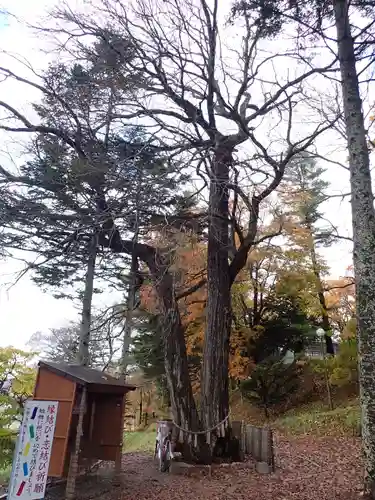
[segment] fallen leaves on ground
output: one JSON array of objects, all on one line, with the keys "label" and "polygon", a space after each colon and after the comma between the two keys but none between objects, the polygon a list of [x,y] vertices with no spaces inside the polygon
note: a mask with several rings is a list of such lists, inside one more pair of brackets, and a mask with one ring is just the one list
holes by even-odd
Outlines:
[{"label": "fallen leaves on ground", "polygon": [[[158,472],[156,464],[148,454],[126,454],[123,458],[123,474],[121,487],[113,485],[113,469],[106,465],[100,468],[96,473],[78,481],[76,498],[80,500],[90,500],[94,499],[109,500],[199,500],[203,499],[222,500],[357,500],[361,491],[362,475],[362,462],[360,456],[360,441],[354,438],[341,438],[304,436],[296,438],[277,438],[275,447],[277,470],[273,475],[260,475],[250,468],[239,467],[221,468],[214,471],[211,478],[204,476],[193,476],[189,477]],[[63,496],[63,488],[53,490],[45,497],[49,500],[60,500]]]}]

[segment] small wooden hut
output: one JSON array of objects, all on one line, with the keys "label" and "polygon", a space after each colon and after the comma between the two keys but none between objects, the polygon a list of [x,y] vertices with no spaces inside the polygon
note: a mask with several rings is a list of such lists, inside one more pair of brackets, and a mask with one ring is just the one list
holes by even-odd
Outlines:
[{"label": "small wooden hut", "polygon": [[58,401],[59,404],[48,476],[53,477],[67,477],[69,469],[71,455],[75,448],[79,408],[83,391],[86,387],[87,398],[86,409],[83,421],[83,432],[81,443],[80,459],[116,461],[121,456],[123,443],[124,413],[126,393],[135,390],[135,386],[125,384],[124,381],[97,370],[77,365],[40,361],[34,393],[34,399]]}]

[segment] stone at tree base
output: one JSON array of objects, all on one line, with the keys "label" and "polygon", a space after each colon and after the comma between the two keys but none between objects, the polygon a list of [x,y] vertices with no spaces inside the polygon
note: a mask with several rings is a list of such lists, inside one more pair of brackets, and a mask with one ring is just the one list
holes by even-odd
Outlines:
[{"label": "stone at tree base", "polygon": [[266,462],[256,462],[256,471],[260,474],[270,474],[272,471],[270,465]]},{"label": "stone at tree base", "polygon": [[172,461],[170,467],[170,473],[174,475],[196,476],[203,475],[211,476],[211,466],[201,465],[189,464],[185,462],[177,461]]},{"label": "stone at tree base", "polygon": [[178,461],[172,461],[170,465],[170,470],[168,471],[172,474],[179,475],[184,475],[188,473],[189,469],[194,468],[194,465]]}]

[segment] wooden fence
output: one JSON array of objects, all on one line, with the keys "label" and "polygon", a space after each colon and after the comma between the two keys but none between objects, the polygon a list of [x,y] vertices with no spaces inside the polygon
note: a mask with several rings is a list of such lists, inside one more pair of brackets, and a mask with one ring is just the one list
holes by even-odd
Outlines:
[{"label": "wooden fence", "polygon": [[273,472],[275,469],[275,462],[273,433],[271,428],[265,427],[258,427],[241,422],[235,421],[232,424],[234,435],[240,439],[241,455],[249,455],[253,457],[257,464],[257,470],[264,472]]}]

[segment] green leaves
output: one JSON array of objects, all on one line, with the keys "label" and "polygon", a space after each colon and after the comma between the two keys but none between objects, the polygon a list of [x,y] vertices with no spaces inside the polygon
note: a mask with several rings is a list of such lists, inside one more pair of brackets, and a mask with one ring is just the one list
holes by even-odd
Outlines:
[{"label": "green leaves", "polygon": [[289,349],[297,353],[302,351],[311,328],[306,315],[293,296],[270,294],[265,301],[264,314],[259,326],[260,328],[257,336],[250,338],[248,349],[249,355],[253,358],[256,363],[261,362],[269,356],[274,354],[280,350],[284,352]]},{"label": "green leaves", "polygon": [[358,383],[358,354],[357,343],[355,339],[349,339],[341,342],[339,350],[337,355],[333,357],[329,357],[324,361],[320,359],[313,359],[309,360],[309,365],[315,373],[322,377],[322,385],[325,371],[327,369],[330,382],[333,386],[341,387],[355,385]]},{"label": "green leaves", "polygon": [[29,353],[10,347],[5,348],[0,348],[0,470],[5,468],[10,465],[15,443],[15,430],[22,417],[24,402],[32,395],[35,382],[36,372],[32,365],[32,360],[35,353]]},{"label": "green leaves", "polygon": [[280,403],[296,391],[300,384],[300,368],[296,363],[284,364],[281,356],[270,356],[257,365],[251,374],[251,377],[241,383],[241,390],[244,396],[252,402],[263,408],[265,412],[267,419],[269,415],[269,408]]}]

